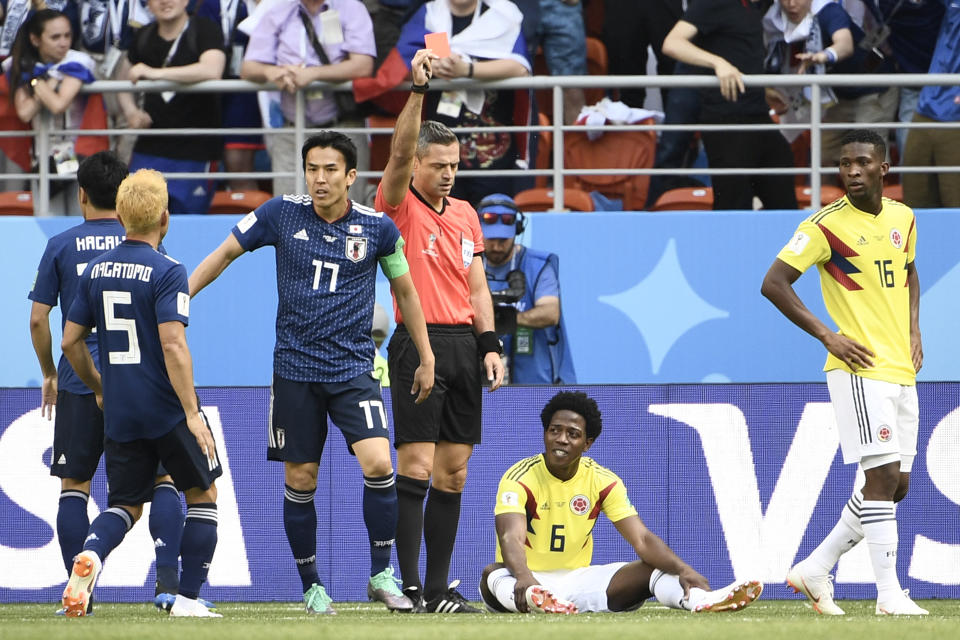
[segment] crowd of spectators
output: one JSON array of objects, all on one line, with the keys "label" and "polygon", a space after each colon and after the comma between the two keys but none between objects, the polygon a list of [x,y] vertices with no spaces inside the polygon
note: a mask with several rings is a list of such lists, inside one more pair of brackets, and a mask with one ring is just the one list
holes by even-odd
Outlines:
[{"label": "crowd of spectators", "polygon": [[[293,131],[231,135],[229,128],[287,128],[293,125],[296,94],[315,81],[354,82],[354,94],[307,90],[306,126],[362,128],[365,114],[394,115],[406,94],[391,90],[408,82],[410,60],[430,32],[447,32],[450,52],[435,64],[436,79],[500,79],[533,74],[535,56],[542,55],[550,75],[587,75],[586,37],[598,37],[607,49],[610,75],[716,74],[721,89],[607,90],[628,106],[662,108],[666,124],[759,124],[809,122],[810,90],[782,87],[744,88],[742,74],[923,73],[932,68],[956,72],[957,7],[944,0],[565,0],[109,0],[0,0],[0,59],[4,59],[0,119],[6,128],[35,126],[43,109],[54,115],[54,128],[97,128],[80,85],[93,79],[168,80],[184,84],[219,78],[242,78],[274,86],[275,91],[222,94],[182,92],[107,94],[91,108],[104,110],[112,127],[144,130],[141,136],[116,135],[110,144],[134,166],[172,172],[294,172]],[[767,132],[705,130],[660,132],[655,168],[686,168],[694,164],[748,169],[740,176],[713,176],[714,208],[750,208],[756,195],[765,208],[790,207],[793,176],[750,175],[750,167],[809,167],[809,137],[784,128],[782,140]],[[524,169],[534,166],[537,144],[532,134],[479,129],[536,123],[538,107],[532,91],[471,90],[430,92],[423,116],[475,131],[461,134],[461,169]],[[819,110],[826,123],[949,122],[956,119],[957,87],[930,88],[924,101],[920,87],[891,87],[879,81],[877,86],[825,88]],[[208,179],[171,180],[171,212],[206,212],[215,187],[293,193],[297,187],[294,178],[275,177],[272,184],[250,178],[216,183]],[[486,193],[514,193],[532,185],[532,177],[460,177],[455,195],[476,204]],[[39,158],[16,148],[30,139],[0,138],[0,172],[35,171]],[[89,150],[75,140],[57,139],[52,173],[69,174],[70,163]],[[922,187],[917,179],[906,192],[920,204],[960,205],[949,189],[929,197],[937,176]],[[939,134],[919,135],[909,164],[943,164],[950,154],[927,152]],[[50,17],[71,46],[55,50],[37,29],[37,15]],[[585,101],[582,89],[568,89],[563,92],[564,125],[575,121]],[[894,164],[908,155],[908,127],[888,132]],[[822,165],[834,165],[840,129],[822,130]],[[150,135],[149,129],[225,128],[225,135],[175,136]],[[648,208],[666,188],[697,183],[657,176],[650,185]],[[373,198],[366,181],[359,179],[350,196],[367,204]],[[69,193],[50,210],[72,213]],[[361,152],[369,148],[367,136],[358,134],[356,143]],[[357,162],[361,171],[372,167],[363,152]],[[18,188],[9,180],[2,190]]]}]

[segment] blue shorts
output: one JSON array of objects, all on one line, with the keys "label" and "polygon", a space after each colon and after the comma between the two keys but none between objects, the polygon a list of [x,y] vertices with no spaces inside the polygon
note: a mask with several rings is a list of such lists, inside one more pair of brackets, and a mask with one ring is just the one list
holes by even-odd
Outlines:
[{"label": "blue shorts", "polygon": [[208,489],[222,473],[222,467],[218,458],[215,466],[211,466],[184,420],[163,436],[153,439],[141,439],[128,442],[118,442],[107,437],[104,444],[108,490],[108,506],[135,506],[151,500],[156,476],[160,469],[157,463],[162,463],[166,471],[171,475],[178,490],[183,491],[194,488]]},{"label": "blue shorts", "polygon": [[[205,214],[209,212],[215,189],[215,180],[207,178],[196,178],[192,179],[167,179],[170,202],[168,207],[171,214]],[[207,172],[216,170],[216,162],[165,158],[134,152],[129,167],[130,174],[141,168],[154,169],[163,173]]]},{"label": "blue shorts", "polygon": [[389,434],[379,383],[371,374],[364,374],[345,382],[328,383],[291,381],[274,375],[270,402],[270,422],[268,426],[268,460],[302,463],[320,461],[328,431],[327,416],[341,430],[352,452],[352,443],[374,437],[388,438]]},{"label": "blue shorts", "polygon": [[57,395],[57,402],[55,416],[53,451],[50,472],[52,476],[72,479],[85,482],[91,480],[95,472],[104,449],[104,422],[103,413],[97,405],[94,393],[79,395],[61,389]]}]

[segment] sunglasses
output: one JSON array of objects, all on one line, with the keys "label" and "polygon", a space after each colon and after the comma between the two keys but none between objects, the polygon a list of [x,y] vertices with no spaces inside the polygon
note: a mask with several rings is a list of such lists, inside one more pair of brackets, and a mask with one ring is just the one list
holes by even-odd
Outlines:
[{"label": "sunglasses", "polygon": [[505,213],[483,212],[481,216],[483,223],[489,225],[496,224],[499,222],[506,225],[515,225],[517,218],[517,213]]}]

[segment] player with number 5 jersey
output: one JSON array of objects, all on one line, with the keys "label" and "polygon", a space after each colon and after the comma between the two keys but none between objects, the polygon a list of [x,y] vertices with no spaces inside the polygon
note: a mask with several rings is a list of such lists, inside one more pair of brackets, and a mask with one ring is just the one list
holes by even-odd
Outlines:
[{"label": "player with number 5 jersey", "polygon": [[392,610],[409,611],[413,605],[399,590],[389,564],[396,531],[397,495],[389,447],[388,430],[379,383],[373,376],[375,348],[371,337],[377,264],[382,268],[404,315],[420,359],[409,393],[419,403],[426,399],[434,386],[434,359],[421,306],[403,251],[403,238],[390,217],[347,200],[347,190],[356,179],[356,148],[346,135],[326,130],[308,139],[301,150],[308,195],[286,195],[271,199],[239,221],[225,241],[199,265],[190,278],[190,294],[195,295],[222,273],[231,262],[245,252],[269,245],[275,246],[278,296],[277,331],[268,433],[268,459],[283,462],[285,484],[283,510],[284,527],[302,583],[306,612],[316,614],[333,614],[332,601],[318,575],[316,564],[317,517],[314,502],[319,463],[326,439],[328,415],[342,432],[364,476],[363,511],[370,544],[371,568],[367,594]]}]

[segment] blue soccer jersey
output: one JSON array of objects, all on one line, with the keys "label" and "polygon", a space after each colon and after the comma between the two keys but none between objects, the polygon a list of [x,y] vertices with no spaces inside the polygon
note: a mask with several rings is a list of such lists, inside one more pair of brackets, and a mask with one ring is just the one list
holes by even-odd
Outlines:
[{"label": "blue soccer jersey", "polygon": [[121,442],[162,436],[185,419],[183,408],[170,382],[158,330],[159,324],[176,320],[187,326],[189,317],[189,291],[187,274],[184,266],[142,242],[126,240],[119,247],[91,261],[82,275],[67,319],[86,327],[96,327],[101,356],[101,370],[104,398],[105,434],[113,440]]},{"label": "blue soccer jersey", "polygon": [[[50,238],[40,262],[33,287],[28,296],[30,300],[53,307],[60,303],[62,319],[61,324],[65,323],[76,292],[80,276],[88,262],[107,251],[119,246],[125,236],[124,227],[115,219],[98,219],[87,221]],[[78,377],[66,357],[61,356],[58,367],[58,389],[77,394],[87,394],[92,393]],[[97,339],[96,334],[92,334],[86,341],[95,363],[98,363]]]},{"label": "blue soccer jersey", "polygon": [[323,220],[314,211],[310,196],[285,196],[270,200],[241,220],[232,231],[244,250],[250,251],[272,244],[276,250],[278,305],[276,326],[277,338],[274,355],[274,372],[282,378],[303,382],[343,382],[373,370],[374,347],[371,337],[377,262],[381,261],[390,279],[406,273],[406,261],[399,270],[394,263],[402,257],[403,239],[391,218],[369,208],[353,204],[346,215],[332,223]]}]

